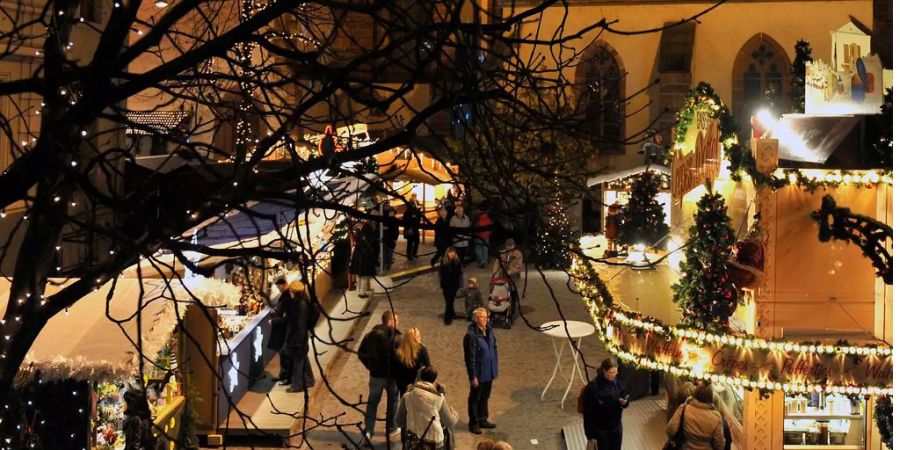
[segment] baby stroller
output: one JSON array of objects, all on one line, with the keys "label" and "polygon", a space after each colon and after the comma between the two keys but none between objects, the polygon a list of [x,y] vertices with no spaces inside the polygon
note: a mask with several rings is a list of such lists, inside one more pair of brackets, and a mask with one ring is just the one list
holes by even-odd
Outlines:
[{"label": "baby stroller", "polygon": [[511,281],[507,278],[493,278],[490,284],[490,292],[488,300],[488,308],[490,312],[490,319],[493,326],[508,329],[511,327],[515,316],[516,307],[513,300],[512,290],[513,288]]}]

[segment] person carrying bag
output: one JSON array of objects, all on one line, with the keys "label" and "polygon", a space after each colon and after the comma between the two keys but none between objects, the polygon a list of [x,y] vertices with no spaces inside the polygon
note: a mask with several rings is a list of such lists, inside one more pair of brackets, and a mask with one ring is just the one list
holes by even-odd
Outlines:
[{"label": "person carrying bag", "polygon": [[668,439],[664,445],[662,450],[681,450],[684,440],[684,419],[685,409],[683,406],[680,416],[679,426],[677,431],[674,436]]}]

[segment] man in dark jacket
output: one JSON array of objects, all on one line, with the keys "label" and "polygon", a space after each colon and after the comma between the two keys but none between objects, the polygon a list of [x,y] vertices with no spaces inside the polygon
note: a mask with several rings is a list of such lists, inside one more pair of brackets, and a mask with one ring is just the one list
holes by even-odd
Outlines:
[{"label": "man in dark jacket", "polygon": [[292,365],[289,354],[285,350],[284,344],[287,325],[285,315],[285,309],[290,299],[287,280],[283,277],[279,277],[275,282],[275,286],[279,290],[280,294],[275,303],[274,308],[271,314],[272,322],[272,328],[267,347],[273,350],[277,350],[279,354],[280,369],[278,378],[279,384],[284,385],[290,384]]},{"label": "man in dark jacket", "polygon": [[384,214],[386,221],[383,226],[383,237],[382,241],[384,264],[385,270],[390,270],[394,260],[394,254],[399,236],[399,223],[396,219],[396,209],[390,205],[389,201],[385,201]]},{"label": "man in dark jacket", "polygon": [[469,327],[463,341],[465,361],[470,387],[468,402],[469,430],[474,434],[482,434],[481,428],[496,428],[495,424],[489,421],[488,401],[491,393],[493,380],[498,377],[498,359],[496,339],[492,329],[489,325],[489,314],[485,308],[476,308],[473,313],[473,322]]},{"label": "man in dark jacket", "polygon": [[378,262],[378,248],[379,250],[377,231],[374,224],[369,221],[360,221],[355,227],[355,238],[356,244],[352,251],[349,272],[359,277],[357,283],[360,298],[365,298],[372,294],[371,284],[371,280],[375,275]]},{"label": "man in dark jacket", "polygon": [[285,309],[286,324],[285,347],[290,356],[292,362],[291,385],[287,392],[300,392],[314,385],[315,381],[308,356],[310,333],[314,328],[320,314],[318,308],[310,301],[305,284],[296,279],[290,286],[290,294],[291,298]]},{"label": "man in dark jacket", "polygon": [[380,403],[383,391],[388,392],[386,427],[390,436],[399,435],[400,429],[395,422],[399,399],[398,390],[392,365],[395,350],[399,344],[400,333],[397,328],[399,319],[396,313],[389,310],[384,312],[381,319],[381,324],[377,325],[363,338],[358,351],[358,357],[370,373],[368,397],[365,418],[365,431],[369,438],[374,434],[374,430],[378,405]]},{"label": "man in dark jacket", "polygon": [[419,230],[419,226],[421,221],[422,215],[417,199],[417,193],[412,193],[403,215],[404,236],[407,242],[406,253],[408,261],[413,261],[417,259],[420,241]]}]

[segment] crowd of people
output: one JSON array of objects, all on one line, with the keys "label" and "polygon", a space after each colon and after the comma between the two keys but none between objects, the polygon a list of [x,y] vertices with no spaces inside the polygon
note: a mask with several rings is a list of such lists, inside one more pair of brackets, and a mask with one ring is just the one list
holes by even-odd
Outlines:
[{"label": "crowd of people", "polygon": [[[370,374],[364,424],[364,444],[373,437],[381,397],[387,396],[385,416],[386,435],[400,439],[408,449],[453,449],[453,426],[460,420],[456,410],[448,403],[443,385],[438,382],[438,371],[433,365],[419,329],[412,327],[401,331],[399,314],[387,310],[377,325],[362,338],[357,356]],[[465,265],[471,261],[483,269],[489,264],[491,239],[494,223],[487,211],[476,209],[474,222],[465,212],[462,190],[454,186],[437,206],[433,227],[435,252],[431,259],[431,266],[438,265],[437,276],[444,301],[444,323],[449,325],[459,318],[470,321],[462,340],[465,365],[469,380],[468,411],[468,430],[474,434],[483,434],[482,430],[496,428],[489,415],[489,403],[493,382],[499,375],[497,344],[491,322],[491,295],[483,296],[476,277],[465,278]],[[385,221],[380,237],[382,244],[379,252],[377,224],[369,220],[357,220],[351,229],[352,247],[349,272],[356,278],[356,288],[362,298],[372,294],[371,279],[375,274],[379,258],[383,258],[385,269],[391,266],[400,230],[389,227],[402,226],[406,244],[406,256],[409,261],[417,261],[422,226],[429,222],[414,193],[406,202],[406,208],[399,221]],[[524,271],[524,256],[513,240],[509,238],[498,256],[492,271],[492,279],[503,278],[515,286]],[[487,440],[478,448],[501,449],[512,448],[506,443]],[[396,217],[396,209],[382,203],[376,209],[387,218]],[[465,299],[465,314],[456,313],[455,302],[459,296]]]},{"label": "crowd of people", "polygon": [[[369,444],[374,433],[379,405],[383,396],[387,396],[385,419],[387,436],[399,438],[407,450],[453,449],[453,428],[461,418],[447,399],[445,386],[441,384],[420,330],[415,327],[399,330],[400,317],[395,311],[386,311],[378,324],[363,337],[357,355],[369,374],[363,442]],[[449,325],[457,318],[470,321],[461,339],[469,389],[467,405],[468,432],[478,435],[497,426],[490,418],[489,404],[494,382],[499,376],[497,340],[493,330],[494,290],[484,299],[476,277],[463,278],[467,254],[481,267],[487,267],[492,223],[486,211],[480,211],[474,224],[464,213],[459,191],[452,191],[439,209],[435,232],[435,242],[439,258],[438,279],[445,303],[444,322]],[[315,384],[308,355],[309,335],[320,315],[317,305],[310,301],[305,284],[280,278],[275,283],[280,293],[272,314],[273,331],[268,345],[280,353],[281,369],[278,377],[281,384],[290,386],[288,392],[302,392]],[[667,428],[667,450],[730,450],[734,425],[710,384],[683,384],[671,390],[684,393],[671,400]],[[578,399],[588,450],[621,450],[623,437],[622,414],[629,405],[629,394],[619,378],[616,359],[609,358],[602,361],[595,378],[582,389]],[[384,247],[379,251],[377,224],[373,221],[359,220],[352,229],[353,250],[350,263],[361,298],[371,294],[371,278],[375,276],[378,258],[392,261],[399,230],[382,232]],[[512,306],[519,304],[516,287],[524,271],[524,256],[510,238],[497,256],[491,271],[491,280],[507,280],[511,286]],[[418,259],[419,233],[424,216],[413,196],[413,201],[396,225],[403,225],[408,260]],[[504,450],[512,448],[507,442],[485,439],[476,444],[478,450]],[[465,297],[465,314],[457,315],[454,305],[456,297]],[[396,216],[396,210],[381,207],[387,218]]]},{"label": "crowd of people", "polygon": [[[383,396],[387,394],[386,431],[388,436],[400,438],[406,449],[451,449],[453,437],[452,429],[459,419],[459,415],[446,399],[444,386],[437,382],[438,372],[431,362],[427,348],[423,344],[420,330],[412,326],[401,332],[399,328],[400,317],[396,312],[384,311],[380,322],[362,338],[358,351],[358,358],[369,372],[368,395],[365,414],[364,443],[369,443],[374,433],[379,405]],[[482,428],[495,428],[496,424],[489,420],[489,401],[493,383],[499,374],[499,369],[496,338],[488,320],[488,310],[477,307],[473,312],[473,319],[462,339],[464,361],[470,384],[468,400],[468,428],[472,434],[482,434]]]}]

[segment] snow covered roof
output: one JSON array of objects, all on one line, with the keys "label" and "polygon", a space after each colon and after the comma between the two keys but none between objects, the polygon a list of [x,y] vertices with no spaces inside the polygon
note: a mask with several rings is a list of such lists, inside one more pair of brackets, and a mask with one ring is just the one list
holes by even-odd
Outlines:
[{"label": "snow covered roof", "polygon": [[[183,313],[194,297],[207,306],[217,306],[238,299],[241,291],[236,287],[219,280],[200,278],[184,281],[190,292],[177,280],[170,281],[169,288],[164,280],[143,280],[120,278],[114,283],[109,282],[78,301],[65,312],[55,315],[42,330],[27,354],[17,378],[17,383],[25,383],[39,371],[43,380],[55,380],[70,379],[100,381],[115,381],[133,377],[137,373],[139,356],[136,347],[138,336],[137,311],[141,312],[140,337],[144,355],[151,358],[159,352],[169,339],[178,321],[178,309]],[[46,296],[50,296],[71,284],[75,280],[53,280],[57,285],[48,284]],[[7,279],[0,279],[0,298],[8,299],[10,284]],[[0,315],[6,311],[7,302],[1,302]]]},{"label": "snow covered roof", "polygon": [[671,175],[671,169],[667,166],[656,164],[652,164],[648,165],[642,165],[609,173],[599,174],[589,178],[586,183],[588,187],[592,187],[602,183],[610,182],[628,178],[641,173],[649,169],[662,174]]}]

